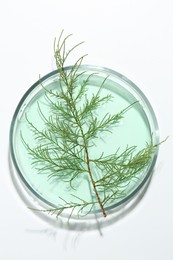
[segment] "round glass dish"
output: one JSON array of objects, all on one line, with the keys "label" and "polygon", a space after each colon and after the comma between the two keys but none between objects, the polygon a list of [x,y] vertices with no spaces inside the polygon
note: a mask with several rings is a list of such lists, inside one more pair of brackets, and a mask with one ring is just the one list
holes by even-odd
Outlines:
[{"label": "round glass dish", "polygon": [[[33,85],[23,96],[17,107],[12,120],[10,132],[10,153],[13,165],[22,184],[26,189],[43,207],[47,209],[51,207],[55,208],[62,204],[62,200],[68,202],[79,203],[79,197],[84,201],[92,201],[94,196],[91,190],[92,189],[88,177],[84,174],[74,180],[73,185],[70,185],[60,179],[56,178],[48,179],[49,168],[46,172],[38,172],[37,168],[33,163],[32,159],[26,148],[25,142],[33,148],[37,142],[35,138],[33,129],[29,126],[28,121],[32,123],[40,131],[44,131],[45,124],[43,119],[43,115],[49,117],[51,113],[50,107],[45,95],[45,89],[53,91],[58,91],[60,87],[58,71],[53,71],[42,78]],[[83,82],[92,73],[88,85],[88,91],[87,95],[91,97],[98,92],[100,86],[106,77],[109,76],[104,84],[100,93],[101,97],[107,95],[112,95],[112,101],[101,106],[96,113],[98,121],[102,119],[106,113],[111,113],[116,114],[133,104],[126,112],[115,128],[109,129],[103,133],[94,141],[89,149],[91,158],[98,158],[103,154],[107,156],[116,152],[122,153],[128,147],[136,147],[137,151],[146,147],[146,143],[150,143],[151,141],[155,144],[159,143],[158,124],[152,108],[148,100],[138,87],[128,79],[122,75],[112,70],[101,67],[82,65],[79,69],[79,73],[86,72],[79,76],[79,81]],[[151,174],[156,161],[158,149],[157,148],[149,164],[141,171],[137,174],[137,178],[127,184],[122,185],[124,191],[123,196],[119,196],[105,206],[106,213],[129,200],[140,190],[149,178]],[[94,212],[101,212],[99,205],[93,208],[89,214],[91,217]],[[67,210],[64,216],[69,216],[72,212]],[[66,72],[70,71],[71,67],[65,67]],[[78,214],[74,208],[73,215]]]}]

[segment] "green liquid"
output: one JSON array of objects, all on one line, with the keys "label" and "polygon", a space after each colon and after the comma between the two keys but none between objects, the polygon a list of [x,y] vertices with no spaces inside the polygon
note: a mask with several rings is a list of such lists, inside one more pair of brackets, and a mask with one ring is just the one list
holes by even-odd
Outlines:
[{"label": "green liquid", "polygon": [[[73,194],[87,201],[95,200],[93,191],[91,192],[92,188],[90,183],[89,174],[85,173],[74,180],[74,189],[70,187],[68,182],[64,182],[59,179],[55,179],[48,180],[48,174],[44,173],[39,173],[32,164],[32,159],[28,154],[28,152],[22,142],[21,137],[21,131],[26,143],[33,147],[37,144],[33,134],[26,121],[25,114],[27,114],[28,119],[40,130],[44,129],[44,123],[38,112],[38,101],[44,116],[49,116],[51,112],[50,107],[45,97],[45,91],[39,83],[25,98],[21,104],[13,126],[13,136],[12,143],[14,151],[16,163],[22,176],[29,187],[34,194],[49,205],[57,207],[63,201],[58,197],[61,197],[67,201],[80,201],[70,196]],[[136,101],[139,101],[127,111],[117,126],[110,129],[111,133],[107,132],[101,133],[99,137],[93,141],[92,145],[89,149],[89,154],[90,158],[99,158],[104,151],[104,155],[113,154],[119,147],[121,152],[125,150],[127,146],[137,146],[137,150],[145,148],[146,142],[150,143],[151,139],[151,133],[154,140],[156,139],[155,126],[155,122],[153,122],[152,114],[141,94],[123,79],[117,76],[111,75],[104,86],[100,94],[102,97],[110,93],[113,97],[112,101],[99,108],[97,112],[97,116],[98,120],[102,118],[108,112],[112,114],[118,113]],[[93,76],[88,87],[88,97],[97,92],[105,77],[104,73],[100,73],[100,74]],[[140,185],[146,176],[151,165],[142,172],[139,173],[138,180],[134,181],[127,186],[125,190],[125,193],[127,197]],[[55,74],[43,82],[44,87],[58,91],[59,87],[57,74]],[[91,165],[94,179],[103,174]],[[113,204],[117,203],[122,199],[118,198]],[[82,76],[82,78],[87,77],[87,73]]]}]

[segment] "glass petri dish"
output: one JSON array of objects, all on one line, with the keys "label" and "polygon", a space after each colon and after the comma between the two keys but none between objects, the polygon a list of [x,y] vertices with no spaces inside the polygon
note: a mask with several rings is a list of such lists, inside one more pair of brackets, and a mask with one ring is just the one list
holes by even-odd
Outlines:
[{"label": "glass petri dish", "polygon": [[[42,78],[29,88],[20,101],[15,112],[11,123],[10,136],[10,157],[19,181],[26,191],[43,209],[56,208],[62,204],[62,200],[68,202],[79,203],[79,197],[84,201],[93,201],[95,195],[92,188],[90,179],[88,174],[82,174],[74,180],[72,185],[60,178],[48,178],[49,174],[49,167],[45,172],[38,171],[37,166],[33,163],[33,159],[26,148],[24,142],[33,148],[37,143],[33,130],[29,125],[27,119],[40,131],[44,131],[45,127],[45,123],[43,119],[43,115],[48,118],[51,114],[50,104],[45,95],[46,89],[50,91],[57,91],[60,89],[59,78],[59,72],[55,70]],[[151,141],[155,144],[159,144],[159,132],[156,117],[150,103],[140,89],[132,82],[121,74],[107,68],[85,65],[81,65],[79,69],[79,75],[78,83],[83,82],[88,76],[92,74],[89,80],[87,94],[91,99],[93,94],[97,93],[105,78],[110,76],[106,79],[99,96],[111,95],[112,99],[111,102],[107,102],[96,111],[96,116],[98,121],[102,119],[106,113],[116,114],[133,104],[126,112],[116,127],[113,127],[102,133],[92,142],[89,151],[91,158],[99,158],[103,153],[107,156],[117,151],[121,154],[127,147],[136,147],[136,152],[146,147],[146,143],[150,143]],[[111,202],[105,205],[105,210],[107,213],[133,198],[144,185],[151,175],[157,158],[158,147],[154,153],[152,158],[146,167],[137,173],[133,179],[127,183],[127,181],[118,187],[118,192],[123,190],[123,195],[115,197]],[[95,205],[87,216],[92,217],[96,212],[101,213],[100,205]],[[94,178],[98,178],[102,173],[93,166]],[[71,216],[71,209],[63,212],[63,216],[67,217]],[[79,211],[74,209],[72,218],[78,216]],[[70,71],[72,67],[65,67],[66,72]],[[86,206],[84,213],[88,210]],[[44,167],[44,162],[42,162],[42,167]]]}]

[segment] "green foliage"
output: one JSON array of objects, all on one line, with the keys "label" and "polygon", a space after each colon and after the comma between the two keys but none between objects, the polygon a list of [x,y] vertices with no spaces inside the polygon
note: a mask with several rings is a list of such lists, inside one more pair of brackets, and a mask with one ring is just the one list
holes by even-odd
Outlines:
[{"label": "green foliage", "polygon": [[[48,180],[54,178],[58,179],[63,182],[68,182],[70,187],[74,190],[74,194],[71,195],[72,201],[67,201],[59,195],[61,202],[57,208],[50,209],[45,211],[49,213],[58,215],[67,209],[71,210],[70,217],[74,210],[77,210],[78,214],[87,214],[93,210],[96,205],[99,206],[105,218],[106,216],[105,207],[116,199],[124,196],[122,188],[127,186],[131,181],[138,177],[138,173],[144,170],[149,164],[157,146],[151,143],[141,150],[137,152],[136,146],[128,147],[122,152],[119,148],[112,154],[108,155],[104,155],[104,150],[99,158],[93,158],[90,155],[90,148],[94,145],[94,141],[106,131],[111,133],[111,129],[117,125],[125,114],[135,103],[132,104],[116,114],[107,113],[100,119],[97,118],[96,113],[105,103],[111,102],[113,96],[109,95],[103,96],[100,94],[108,78],[104,79],[97,92],[90,97],[87,96],[88,86],[92,77],[96,74],[91,74],[81,81],[82,76],[85,75],[85,71],[79,72],[79,69],[85,55],[77,60],[70,70],[64,70],[65,62],[73,50],[82,43],[76,45],[68,51],[66,51],[66,43],[70,35],[63,39],[61,34],[58,41],[54,45],[54,54],[59,76],[58,80],[59,84],[57,90],[53,90],[47,89],[43,86],[45,90],[45,97],[49,105],[51,113],[49,117],[45,116],[41,106],[38,102],[38,112],[45,125],[44,129],[38,129],[29,119],[26,114],[26,119],[27,123],[34,135],[36,142],[35,147],[31,147],[25,140],[22,134],[21,136],[22,140],[28,152],[32,159],[33,164],[39,173],[46,173],[48,176]],[[86,202],[83,198],[75,196],[75,190],[79,188],[75,184],[76,179],[87,175],[92,191],[88,190],[84,192],[91,193],[91,200]],[[95,175],[93,169],[97,168],[102,173],[99,175]]]}]

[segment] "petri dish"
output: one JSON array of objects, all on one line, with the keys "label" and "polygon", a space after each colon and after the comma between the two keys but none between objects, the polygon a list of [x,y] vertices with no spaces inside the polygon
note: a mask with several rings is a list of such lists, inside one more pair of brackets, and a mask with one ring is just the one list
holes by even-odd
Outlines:
[{"label": "petri dish", "polygon": [[[28,90],[21,99],[16,109],[12,119],[10,131],[10,157],[18,179],[25,190],[43,209],[56,208],[65,203],[72,202],[74,205],[82,201],[93,202],[95,195],[91,181],[87,172],[80,174],[70,183],[60,177],[50,178],[51,170],[43,160],[37,163],[33,163],[33,158],[26,147],[26,144],[33,148],[40,145],[40,140],[36,139],[34,128],[45,133],[45,122],[44,118],[51,118],[52,112],[46,95],[47,91],[57,93],[62,87],[60,83],[59,72],[56,70],[43,77],[32,86]],[[95,118],[100,122],[107,113],[116,114],[129,107],[115,127],[111,126],[105,131],[101,131],[95,139],[91,141],[89,147],[90,161],[112,154],[116,152],[121,154],[129,147],[135,147],[135,153],[145,148],[151,141],[155,144],[159,144],[159,133],[157,120],[153,110],[147,98],[137,86],[124,76],[117,72],[107,68],[87,65],[81,65],[78,70],[79,75],[77,83],[79,86],[91,75],[88,82],[86,94],[90,101],[99,90],[101,85],[103,84],[100,94],[100,98],[110,95],[112,101],[103,103],[94,113]],[[152,157],[146,167],[135,174],[133,180],[127,180],[117,187],[117,194],[109,203],[105,204],[105,210],[107,213],[128,201],[137,194],[147,181],[151,175],[157,158],[158,147],[154,152]],[[95,204],[92,208],[83,207],[83,214],[92,217],[95,212],[102,213],[99,205]],[[104,176],[104,170],[98,169],[94,163],[90,163],[93,173],[93,178],[96,180]],[[68,217],[72,215],[71,209],[67,209],[62,213],[64,217]],[[79,210],[74,206],[73,211],[73,217],[79,217]],[[79,107],[81,108],[86,97],[85,94],[80,102]],[[65,72],[69,73],[72,67],[65,67]],[[85,130],[91,123],[86,121]],[[100,196],[104,196],[103,188],[100,192]]]}]

